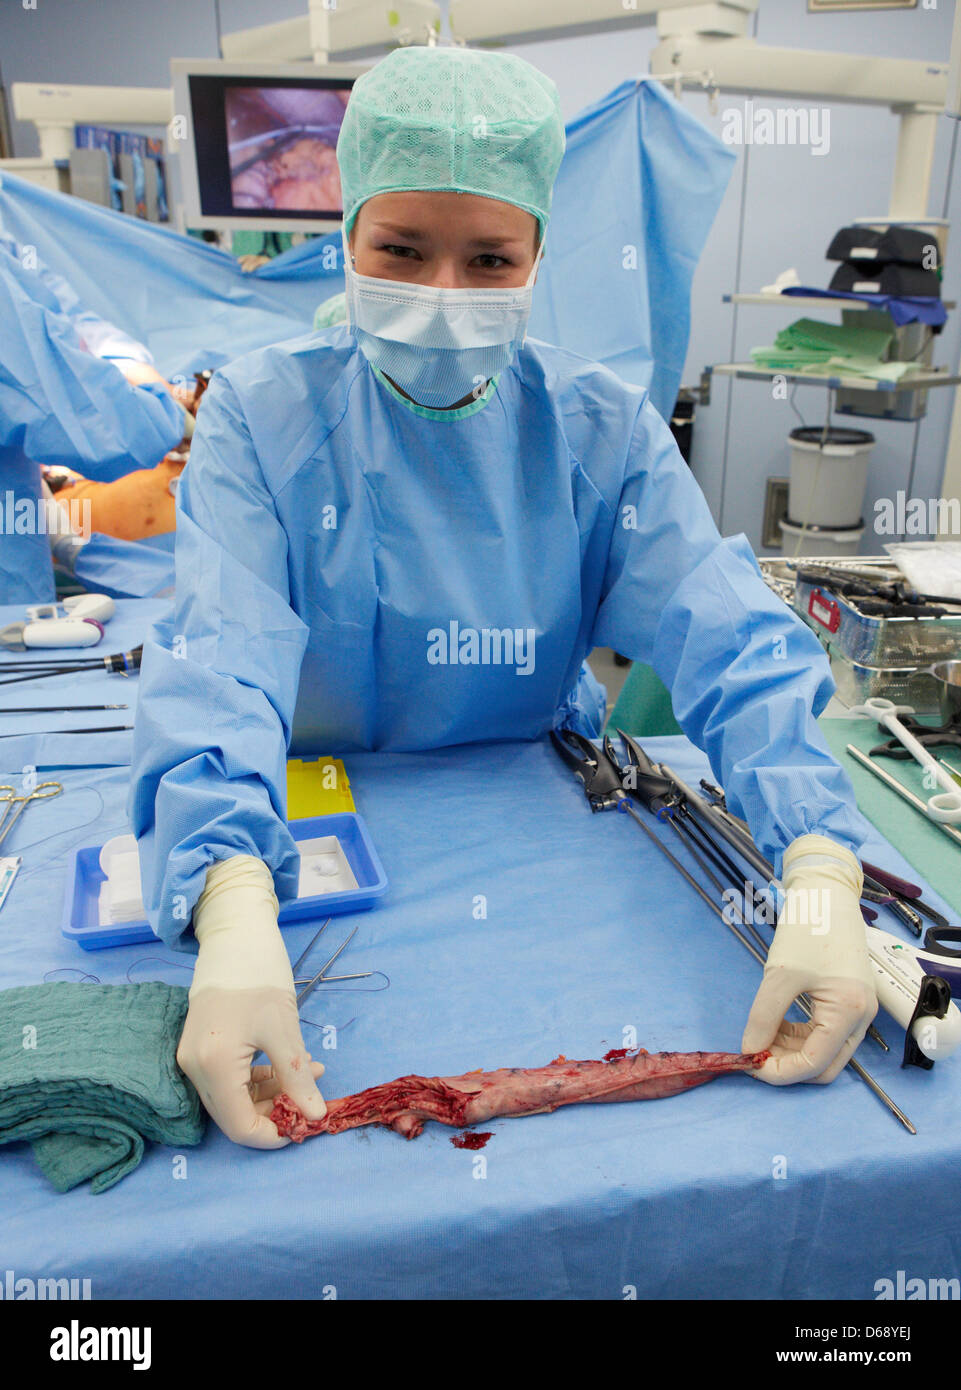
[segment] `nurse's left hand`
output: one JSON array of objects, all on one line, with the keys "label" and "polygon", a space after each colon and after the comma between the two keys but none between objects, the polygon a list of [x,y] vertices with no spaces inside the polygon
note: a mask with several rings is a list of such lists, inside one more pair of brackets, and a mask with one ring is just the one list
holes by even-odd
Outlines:
[{"label": "nurse's left hand", "polygon": [[[777,1086],[800,1081],[831,1082],[847,1065],[876,1014],[878,1005],[859,902],[863,879],[861,867],[853,853],[823,836],[807,835],[793,842],[785,853],[783,879],[785,899],[775,935],[743,1037],[742,1051],[752,1053],[768,1050],[772,1054],[755,1076]],[[812,1007],[811,1022],[789,1022],[783,1017],[797,996],[806,992]]]}]

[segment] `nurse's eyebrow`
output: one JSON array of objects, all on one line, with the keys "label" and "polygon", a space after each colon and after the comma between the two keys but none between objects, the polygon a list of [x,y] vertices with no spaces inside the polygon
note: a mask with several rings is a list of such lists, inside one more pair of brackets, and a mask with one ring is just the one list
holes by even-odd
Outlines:
[{"label": "nurse's eyebrow", "polygon": [[474,239],[469,243],[473,247],[491,250],[499,248],[504,248],[525,243],[527,238],[505,235],[500,237],[490,238],[480,238]]},{"label": "nurse's eyebrow", "polygon": [[428,234],[423,231],[385,222],[374,222],[371,229],[379,234],[388,234],[397,236],[409,241],[423,241],[427,239]]},{"label": "nurse's eyebrow", "polygon": [[[377,235],[392,235],[406,241],[421,242],[428,240],[430,234],[422,230],[382,221],[373,221],[371,227],[372,232]],[[473,249],[494,250],[522,244],[525,238],[511,235],[505,235],[498,237],[475,238],[468,243]]]}]

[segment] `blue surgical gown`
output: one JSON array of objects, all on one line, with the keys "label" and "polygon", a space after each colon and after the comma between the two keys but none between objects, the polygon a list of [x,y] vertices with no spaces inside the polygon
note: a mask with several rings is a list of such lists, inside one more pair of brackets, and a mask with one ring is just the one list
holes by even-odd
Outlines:
[{"label": "blue surgical gown", "polygon": [[[818,639],[766,588],[745,538],[720,539],[700,490],[645,391],[571,352],[530,339],[477,403],[449,413],[415,408],[374,372],[342,326],[247,355],[218,371],[202,402],[190,460],[178,487],[175,611],[145,645],[128,811],[140,843],[145,903],[155,930],[170,944],[180,943],[210,862],[247,852],[268,862],[282,902],[296,896],[298,857],[284,820],[286,754],[374,749],[415,750],[484,740],[533,739],[573,717],[578,670],[593,645],[605,645],[654,666],[669,688],[680,725],[706,752],[735,812],[746,816],[763,851],[773,859],[799,834],[820,831],[855,850],[866,836],[847,778],[825,747],[813,719],[834,688]],[[518,634],[515,650],[483,643],[483,631]]]},{"label": "blue surgical gown", "polygon": [[10,238],[0,237],[0,495],[5,524],[0,549],[0,603],[49,601],[55,597],[49,537],[36,521],[41,490],[40,463],[61,464],[106,482],[141,466],[153,466],[180,441],[183,431],[183,410],[162,386],[132,387],[113,364],[93,352],[132,355],[137,345],[112,325],[84,309],[63,280],[42,268],[25,269]]}]

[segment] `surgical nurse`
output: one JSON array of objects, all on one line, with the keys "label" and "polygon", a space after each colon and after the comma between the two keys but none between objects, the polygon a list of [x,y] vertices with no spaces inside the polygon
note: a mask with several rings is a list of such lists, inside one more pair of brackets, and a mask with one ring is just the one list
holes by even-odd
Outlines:
[{"label": "surgical nurse", "polygon": [[[177,595],[173,615],[145,646],[129,814],[141,847],[145,900],[160,937],[199,951],[179,1057],[216,1122],[232,1140],[269,1149],[284,1144],[268,1117],[274,1095],[285,1089],[311,1118],[326,1111],[300,1032],[290,964],[277,924],[278,903],[297,896],[298,856],[284,819],[287,751],[413,750],[492,739],[535,739],[562,722],[578,724],[578,670],[595,644],[653,665],[671,691],[674,711],[780,873],[786,896],[769,962],[746,1026],[745,1050],[771,1049],[763,1081],[833,1080],[859,1043],[877,1008],[858,904],[862,873],[855,853],[866,836],[846,778],[825,748],[813,718],[833,690],[819,642],[766,588],[744,537],[721,540],[704,499],[647,394],[579,355],[524,336],[564,138],[555,86],[532,66],[511,55],[442,48],[395,50],[354,85],[337,147],[344,198],[348,323],[250,354],[218,371],[204,401],[177,503]],[[460,632],[507,628],[531,636],[534,660],[512,665],[445,662],[436,637],[456,623]],[[801,990],[813,1000],[813,1024],[785,1023],[783,1015]],[[261,1049],[273,1066],[251,1069]]]}]

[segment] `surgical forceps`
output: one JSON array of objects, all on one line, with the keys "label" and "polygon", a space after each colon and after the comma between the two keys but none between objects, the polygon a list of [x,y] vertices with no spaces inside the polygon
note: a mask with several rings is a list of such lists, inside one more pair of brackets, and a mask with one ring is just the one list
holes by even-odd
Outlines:
[{"label": "surgical forceps", "polygon": [[0,816],[0,846],[31,802],[55,797],[63,791],[62,784],[54,781],[38,783],[32,791],[20,796],[15,787],[4,785],[0,787],[0,803],[6,803],[5,808]]},{"label": "surgical forceps", "polygon": [[294,965],[293,970],[296,985],[302,986],[296,996],[298,1008],[321,982],[337,982],[351,979],[366,978],[372,975],[372,971],[335,977],[326,976],[326,972],[344,950],[359,930],[356,926],[346,939],[329,958],[319,972],[309,980],[303,981],[296,980],[297,972],[311,951],[314,945],[331,920],[329,916],[318,930]]}]

